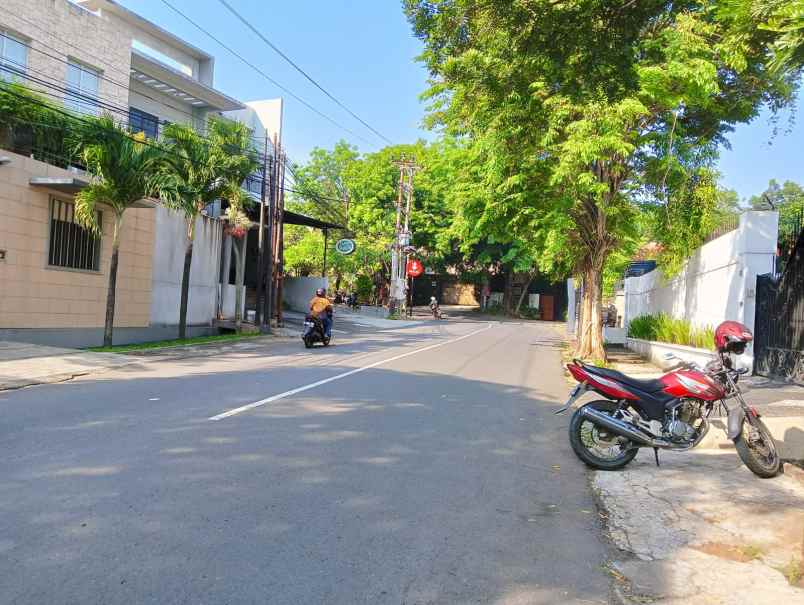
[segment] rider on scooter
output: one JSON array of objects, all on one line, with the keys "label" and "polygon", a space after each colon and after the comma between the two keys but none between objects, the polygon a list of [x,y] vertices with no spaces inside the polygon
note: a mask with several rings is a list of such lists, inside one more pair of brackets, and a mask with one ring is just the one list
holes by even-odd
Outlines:
[{"label": "rider on scooter", "polygon": [[322,288],[317,288],[315,295],[311,300],[310,305],[310,311],[313,316],[318,318],[323,324],[325,336],[331,338],[332,322],[332,313],[333,309],[332,304],[326,296],[326,291]]}]

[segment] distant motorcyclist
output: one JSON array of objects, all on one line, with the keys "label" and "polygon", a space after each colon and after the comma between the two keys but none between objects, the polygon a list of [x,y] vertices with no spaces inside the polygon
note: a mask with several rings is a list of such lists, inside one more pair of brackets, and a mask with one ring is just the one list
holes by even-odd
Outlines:
[{"label": "distant motorcyclist", "polygon": [[322,322],[324,329],[325,337],[331,338],[333,307],[331,302],[326,296],[326,291],[322,288],[318,288],[310,302],[310,310],[311,314]]},{"label": "distant motorcyclist", "polygon": [[435,296],[431,296],[430,301],[429,307],[433,315],[433,319],[441,319],[442,317],[440,310],[439,304]]}]

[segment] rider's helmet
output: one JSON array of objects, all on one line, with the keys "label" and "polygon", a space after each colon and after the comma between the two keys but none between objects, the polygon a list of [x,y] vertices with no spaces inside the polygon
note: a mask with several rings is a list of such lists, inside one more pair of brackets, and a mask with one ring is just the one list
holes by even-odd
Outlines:
[{"label": "rider's helmet", "polygon": [[744,353],[747,344],[753,340],[753,336],[750,330],[744,325],[738,322],[732,321],[725,321],[718,326],[715,331],[715,346],[719,353],[734,353],[738,355]]},{"label": "rider's helmet", "polygon": [[317,297],[325,297],[326,293],[324,288],[318,288],[315,293]]}]

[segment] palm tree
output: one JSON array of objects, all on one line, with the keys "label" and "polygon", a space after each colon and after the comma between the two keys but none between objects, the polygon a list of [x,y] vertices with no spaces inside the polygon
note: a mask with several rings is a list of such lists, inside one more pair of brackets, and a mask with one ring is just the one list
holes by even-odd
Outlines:
[{"label": "palm tree", "polygon": [[114,227],[108,286],[103,346],[112,346],[120,231],[125,210],[144,198],[157,197],[167,184],[162,169],[165,153],[156,145],[145,142],[144,137],[132,136],[116,125],[112,118],[104,116],[99,118],[87,118],[87,124],[81,131],[81,157],[87,169],[94,177],[91,183],[75,196],[75,214],[77,222],[85,228],[99,235],[102,229],[97,220],[97,206],[103,204],[114,211]]},{"label": "palm tree", "polygon": [[232,245],[235,255],[236,270],[235,275],[235,325],[239,333],[241,326],[243,288],[246,258],[245,249],[247,232],[251,223],[244,210],[254,202],[251,197],[242,187],[244,180],[258,168],[257,156],[251,144],[251,130],[241,123],[215,120],[210,123],[210,138],[217,145],[224,149],[232,161],[227,170],[225,198],[228,202],[227,217],[229,224],[229,232],[232,237]]},{"label": "palm tree", "polygon": [[221,119],[212,119],[209,124],[209,136],[205,138],[190,127],[179,124],[170,124],[164,129],[163,136],[167,147],[169,167],[165,171],[173,181],[173,188],[167,199],[172,207],[184,211],[187,222],[187,241],[182,279],[179,325],[179,338],[186,338],[187,313],[189,293],[189,280],[192,260],[195,222],[203,210],[212,202],[222,197],[233,181],[241,183],[256,165],[256,159],[249,145],[250,131],[241,124]]},{"label": "palm tree", "polygon": [[169,124],[163,131],[164,141],[169,152],[169,165],[165,170],[173,180],[173,188],[167,200],[169,205],[184,212],[187,224],[187,239],[182,277],[179,322],[179,338],[186,338],[187,313],[189,293],[189,281],[193,251],[195,223],[202,210],[209,204],[221,196],[225,185],[221,170],[221,157],[208,141],[190,127],[180,124]]}]

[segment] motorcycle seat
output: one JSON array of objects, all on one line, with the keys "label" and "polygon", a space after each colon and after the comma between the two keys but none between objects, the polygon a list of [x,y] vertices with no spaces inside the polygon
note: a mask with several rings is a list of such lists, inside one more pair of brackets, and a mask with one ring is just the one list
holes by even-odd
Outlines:
[{"label": "motorcycle seat", "polygon": [[666,385],[657,379],[640,379],[632,377],[618,371],[582,363],[582,367],[589,373],[613,380],[647,393],[656,393],[663,390]]}]

